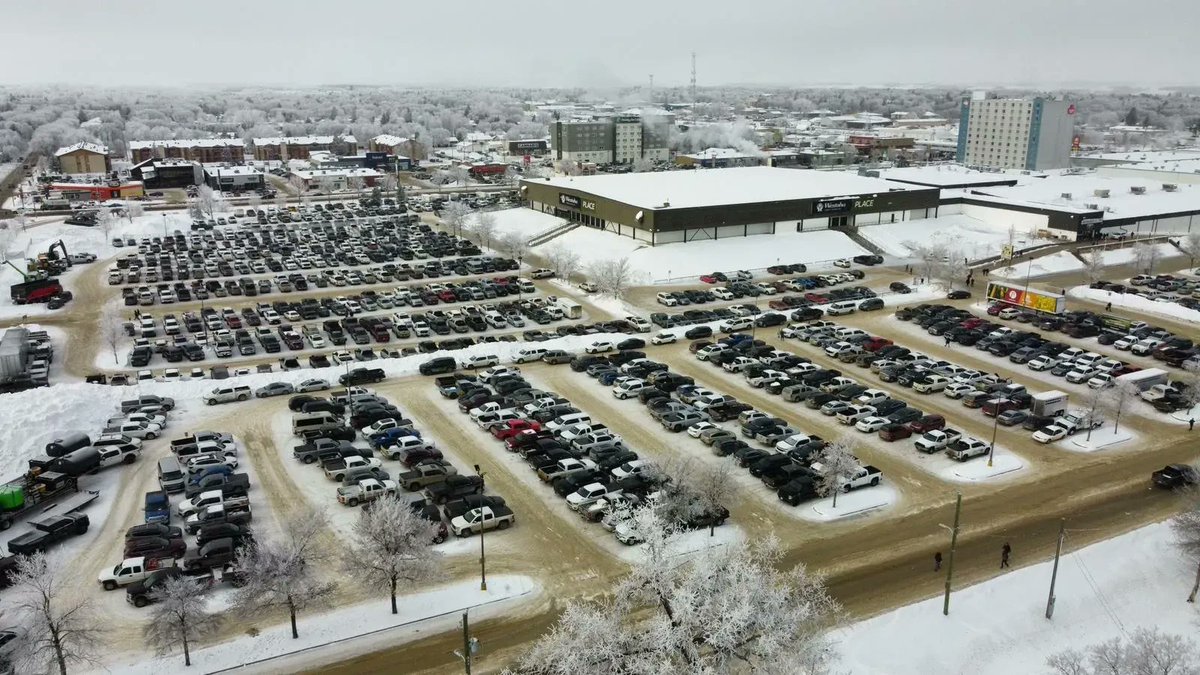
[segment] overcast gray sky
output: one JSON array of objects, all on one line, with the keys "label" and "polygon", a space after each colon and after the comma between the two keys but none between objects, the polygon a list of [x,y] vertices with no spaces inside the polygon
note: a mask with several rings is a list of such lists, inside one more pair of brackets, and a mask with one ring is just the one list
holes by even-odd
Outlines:
[{"label": "overcast gray sky", "polygon": [[437,1],[219,0],[149,2],[142,0],[10,0],[0,13],[0,83],[71,83],[165,85],[207,83],[531,86],[598,86],[643,84],[652,72],[658,85],[685,85],[689,78],[691,50],[696,50],[699,85],[745,83],[803,86],[822,83],[877,84],[1195,84],[1199,70],[1192,41],[1200,24],[1200,0],[778,0],[661,2],[654,0],[471,0]]}]

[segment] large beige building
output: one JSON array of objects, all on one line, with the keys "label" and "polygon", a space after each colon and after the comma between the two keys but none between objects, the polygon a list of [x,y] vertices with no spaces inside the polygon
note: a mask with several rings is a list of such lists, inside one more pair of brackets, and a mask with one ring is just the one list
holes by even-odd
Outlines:
[{"label": "large beige building", "polygon": [[989,99],[978,95],[962,102],[956,159],[965,166],[1004,169],[1045,170],[1069,167],[1073,132],[1074,105],[1064,101],[1039,98],[1029,99]]},{"label": "large beige building", "polygon": [[86,142],[82,142],[58,149],[55,153],[61,172],[68,174],[101,174],[111,171],[111,162],[108,156],[108,148],[102,145]]}]

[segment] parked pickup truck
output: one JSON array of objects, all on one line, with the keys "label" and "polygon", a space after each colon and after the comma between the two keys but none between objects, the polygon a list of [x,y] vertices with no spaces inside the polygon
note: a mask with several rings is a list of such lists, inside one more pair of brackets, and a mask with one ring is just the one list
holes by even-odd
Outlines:
[{"label": "parked pickup truck", "polygon": [[228,508],[235,508],[248,507],[249,499],[247,495],[233,496],[227,496],[222,490],[218,489],[204,492],[192,498],[181,501],[177,508],[178,515],[185,518],[206,507],[214,505],[223,504]]},{"label": "parked pickup truck", "polygon": [[963,435],[954,429],[948,429],[932,430],[925,433],[915,441],[914,445],[917,450],[928,454],[932,454],[943,450],[960,439]]},{"label": "parked pickup truck", "polygon": [[293,457],[306,464],[314,463],[322,453],[331,452],[338,452],[344,455],[359,454],[351,442],[334,440],[325,438],[320,438],[293,448]]},{"label": "parked pickup truck", "polygon": [[567,495],[566,500],[570,509],[579,511],[600,500],[612,500],[623,493],[618,485],[608,485],[598,482],[592,482]]},{"label": "parked pickup truck", "polygon": [[171,517],[169,497],[165,491],[160,490],[158,491],[150,491],[145,493],[144,510],[145,515],[144,520],[145,523],[158,523],[169,524]]},{"label": "parked pickup truck", "polygon": [[959,439],[953,443],[947,446],[946,451],[947,456],[958,461],[965,461],[972,458],[987,455],[989,451],[989,445],[981,440],[969,437]]},{"label": "parked pickup truck", "polygon": [[566,458],[558,461],[551,467],[539,469],[538,474],[539,478],[544,482],[551,482],[557,479],[589,472],[596,471],[598,467],[595,462],[585,459]]},{"label": "parked pickup truck", "polygon": [[203,477],[198,483],[186,486],[184,494],[186,498],[191,498],[204,492],[211,490],[219,489],[227,495],[233,496],[246,494],[250,486],[248,474],[241,473],[227,475],[219,474]]},{"label": "parked pickup truck", "polygon": [[171,451],[177,454],[180,449],[191,445],[218,445],[226,447],[233,447],[236,445],[232,436],[226,433],[207,431],[200,431],[171,441],[170,445]]},{"label": "parked pickup truck", "polygon": [[411,470],[401,473],[397,477],[397,484],[406,490],[413,491],[419,490],[431,485],[442,482],[449,476],[457,474],[457,470],[451,463],[440,460],[433,460],[417,464]]},{"label": "parked pickup truck", "polygon": [[167,580],[175,578],[185,578],[195,582],[197,592],[201,592],[210,587],[215,582],[211,570],[205,569],[185,572],[177,567],[167,567],[150,573],[144,580],[131,583],[126,588],[126,600],[135,607],[142,608],[156,601],[155,591],[159,590]]},{"label": "parked pickup truck", "polygon": [[444,481],[425,487],[424,496],[431,504],[445,504],[446,502],[482,492],[484,485],[483,479],[479,476],[472,476],[457,475],[447,477]]},{"label": "parked pickup truck", "polygon": [[435,378],[435,385],[438,391],[443,397],[453,399],[458,397],[460,393],[459,383],[463,381],[463,377],[456,375],[449,375]]},{"label": "parked pickup truck", "polygon": [[880,469],[870,465],[860,467],[851,475],[847,479],[843,486],[843,490],[846,491],[863,487],[878,485],[882,480],[883,475]]},{"label": "parked pickup truck", "polygon": [[[449,502],[442,506],[445,516],[449,519],[461,516],[473,509],[488,507],[506,506],[506,502],[502,497],[495,495],[488,495],[474,494]],[[421,503],[425,500],[417,500]]]},{"label": "parked pickup truck", "polygon": [[30,554],[41,551],[45,551],[54,544],[74,536],[80,535],[86,532],[90,523],[86,514],[78,513],[68,513],[54,516],[29,523],[35,529],[8,542],[8,550],[12,555],[25,554]]},{"label": "parked pickup truck", "polygon": [[756,441],[773,448],[776,443],[801,432],[789,425],[767,427],[755,433],[752,438]]},{"label": "parked pickup truck", "polygon": [[395,495],[397,491],[397,482],[390,480],[365,479],[352,486],[345,486],[337,488],[337,501],[346,506],[354,507],[366,502],[374,500],[385,495]]},{"label": "parked pickup truck", "polygon": [[367,383],[376,383],[382,381],[385,377],[384,369],[376,368],[358,368],[338,377],[338,383],[344,386],[357,385]]},{"label": "parked pickup truck", "polygon": [[336,482],[341,482],[346,476],[347,472],[351,469],[366,467],[378,468],[383,466],[381,460],[373,457],[367,458],[355,455],[347,457],[328,460],[322,464],[322,468],[326,477]]},{"label": "parked pickup truck", "polygon": [[126,559],[111,568],[107,568],[98,575],[98,581],[104,589],[109,591],[114,590],[120,586],[125,586],[145,579],[156,571],[177,566],[174,558],[157,558],[135,557]]},{"label": "parked pickup truck", "polygon": [[188,534],[196,534],[201,527],[219,523],[229,523],[239,525],[248,524],[252,519],[250,508],[228,510],[222,505],[213,505],[205,508],[188,517],[184,522],[184,526]]},{"label": "parked pickup truck", "polygon": [[471,510],[460,516],[453,518],[450,523],[451,529],[457,537],[461,537],[487,530],[496,529],[505,529],[515,522],[515,516],[510,508],[506,506],[490,506]]},{"label": "parked pickup truck", "polygon": [[233,563],[237,552],[238,543],[232,538],[222,538],[210,541],[196,551],[187,554],[182,560],[181,564],[184,570],[190,571],[199,570],[211,570],[215,568],[222,568]]}]

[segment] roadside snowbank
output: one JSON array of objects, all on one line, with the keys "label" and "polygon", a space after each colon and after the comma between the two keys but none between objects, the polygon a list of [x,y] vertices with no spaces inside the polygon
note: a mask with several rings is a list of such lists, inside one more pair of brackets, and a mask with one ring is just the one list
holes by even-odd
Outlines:
[{"label": "roadside snowbank", "polygon": [[47,443],[66,434],[80,432],[94,439],[108,418],[119,414],[119,404],[122,399],[136,395],[134,388],[115,387],[80,383],[70,383],[0,395],[0,476],[11,478],[28,470],[27,460],[43,455]]},{"label": "roadside snowbank", "polygon": [[[911,220],[901,222],[860,226],[859,234],[884,250],[887,254],[907,259],[913,255],[910,243],[925,245],[940,245],[958,251],[969,258],[979,258],[999,254],[1003,246],[1008,244],[1010,235],[1007,227],[990,224],[965,215],[958,214],[934,218]],[[1029,236],[1027,232],[1017,232],[1014,246],[1018,249],[1039,245],[1051,241]]]},{"label": "roadside snowbank", "polygon": [[1185,321],[1200,323],[1200,311],[1189,309],[1174,302],[1159,302],[1139,295],[1116,293],[1101,289],[1093,289],[1086,286],[1078,286],[1068,289],[1067,296],[1075,298],[1089,300],[1099,303],[1112,303],[1112,306],[1149,314],[1178,319]]},{"label": "roadside snowbank", "polygon": [[[831,636],[839,642],[837,670],[859,675],[924,675],[928,673],[971,673],[975,675],[1002,675],[1046,672],[1045,657],[1068,648],[1079,649],[1143,627],[1158,627],[1165,632],[1193,636],[1200,612],[1185,600],[1195,569],[1177,554],[1168,524],[1161,523],[1076,551],[1069,532],[1057,576],[1057,601],[1053,621],[1044,618],[1052,562],[1013,570],[998,578],[952,593],[949,617],[943,616],[941,595],[853,624]],[[1021,561],[1018,541],[1014,560]]]},{"label": "roadside snowbank", "polygon": [[1060,273],[1080,271],[1084,266],[1080,260],[1070,253],[1065,251],[1061,251],[1011,266],[993,270],[991,275],[1006,279],[1023,279],[1027,276],[1036,277]]}]

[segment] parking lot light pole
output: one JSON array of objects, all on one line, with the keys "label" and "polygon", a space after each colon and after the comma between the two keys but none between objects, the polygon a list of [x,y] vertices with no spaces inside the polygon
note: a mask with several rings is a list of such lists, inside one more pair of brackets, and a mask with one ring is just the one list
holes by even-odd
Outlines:
[{"label": "parking lot light pole", "polygon": [[994,450],[998,429],[998,419],[1000,414],[999,405],[997,402],[994,418],[993,427],[993,432],[989,449],[987,465],[990,469],[993,465],[993,460]]},{"label": "parking lot light pole", "polygon": [[[481,522],[480,533],[480,556],[481,576],[480,591],[487,591],[486,576],[486,562],[484,540],[485,530]],[[474,468],[481,481],[485,479],[487,472],[480,469],[480,465],[475,464]],[[483,492],[481,483],[481,488],[480,495]]]}]

